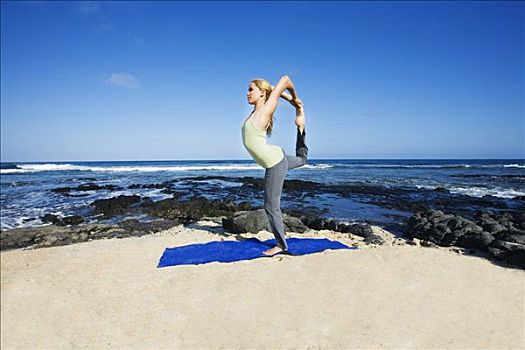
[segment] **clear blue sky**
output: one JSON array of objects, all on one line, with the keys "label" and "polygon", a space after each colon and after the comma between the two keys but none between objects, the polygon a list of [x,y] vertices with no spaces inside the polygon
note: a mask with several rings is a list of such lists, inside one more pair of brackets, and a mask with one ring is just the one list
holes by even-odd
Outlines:
[{"label": "clear blue sky", "polygon": [[[525,148],[525,56],[525,3],[516,2],[230,2],[1,2],[1,161],[146,160],[183,159],[251,159],[241,142],[240,127],[252,108],[245,100],[249,80],[262,76],[274,84],[282,74],[289,74],[305,104],[307,118],[307,138],[311,158],[524,158]],[[284,99],[276,114],[275,131],[269,142],[282,146],[289,154],[294,152],[295,137],[294,110]]]}]

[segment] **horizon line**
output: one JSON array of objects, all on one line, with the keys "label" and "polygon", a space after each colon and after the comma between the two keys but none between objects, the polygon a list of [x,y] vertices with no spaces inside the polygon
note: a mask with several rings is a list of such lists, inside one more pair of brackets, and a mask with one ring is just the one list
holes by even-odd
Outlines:
[{"label": "horizon line", "polygon": [[[75,162],[161,162],[184,161],[254,161],[250,157],[245,159],[160,159],[138,160],[58,160],[40,160],[18,161],[5,161],[1,160],[0,164],[15,163],[52,163]],[[345,160],[390,160],[388,161],[397,160],[468,160],[512,160],[525,161],[525,158],[313,158],[309,161]]]}]

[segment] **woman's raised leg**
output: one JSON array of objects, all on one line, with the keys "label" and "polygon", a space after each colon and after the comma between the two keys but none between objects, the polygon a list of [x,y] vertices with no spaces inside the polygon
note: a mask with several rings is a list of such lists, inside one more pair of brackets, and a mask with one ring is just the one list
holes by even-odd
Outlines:
[{"label": "woman's raised leg", "polygon": [[308,148],[305,143],[305,139],[306,133],[304,127],[301,133],[299,127],[297,128],[296,151],[296,156],[291,156],[287,155],[288,165],[288,170],[296,168],[305,165],[307,161],[308,153]]}]

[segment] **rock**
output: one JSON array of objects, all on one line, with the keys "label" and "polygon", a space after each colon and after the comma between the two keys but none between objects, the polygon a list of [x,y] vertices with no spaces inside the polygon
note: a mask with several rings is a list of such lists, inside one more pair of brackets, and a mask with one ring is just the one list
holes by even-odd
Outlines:
[{"label": "rock", "polygon": [[372,244],[377,244],[381,245],[385,243],[384,238],[375,234],[371,226],[366,224],[349,224],[343,226],[340,232],[347,233],[351,233],[358,236],[365,238],[365,243]]},{"label": "rock", "polygon": [[149,215],[172,220],[178,220],[185,224],[197,221],[204,217],[215,217],[231,215],[240,210],[238,208],[251,209],[251,205],[245,201],[238,205],[230,200],[208,200],[200,195],[184,202],[180,202],[175,198],[170,198],[155,202],[142,203],[142,206],[145,207]]},{"label": "rock", "polygon": [[[451,230],[447,225],[446,219],[453,219],[453,216],[447,215],[440,211],[434,210],[429,210],[424,212],[419,212],[409,218],[408,223],[407,234],[411,237],[423,240],[428,240],[440,245],[448,246],[455,242],[454,238],[451,234]],[[451,220],[451,226],[453,227],[458,225],[458,220]],[[444,221],[446,223],[440,223]]]},{"label": "rock", "polygon": [[63,224],[61,219],[56,215],[52,214],[45,214],[42,218],[41,216],[41,221],[45,223],[51,223],[56,225],[60,225]]},{"label": "rock", "polygon": [[432,190],[435,192],[447,193],[451,192],[447,189],[443,187],[438,187]]},{"label": "rock", "polygon": [[420,241],[421,246],[426,247],[430,247],[435,248],[440,247],[431,241],[423,240]]},{"label": "rock", "polygon": [[167,186],[163,184],[133,184],[129,186],[128,185],[128,189],[137,189],[142,188],[159,189],[163,189]]},{"label": "rock", "polygon": [[327,227],[328,220],[324,218],[320,217],[319,218],[315,218],[315,219],[311,221],[306,223],[307,226],[315,230],[321,230]]},{"label": "rock", "polygon": [[114,216],[118,214],[124,213],[128,207],[135,203],[140,202],[140,197],[136,195],[129,196],[125,195],[120,195],[120,196],[107,199],[96,200],[90,204],[95,207],[95,213],[101,213],[107,218]]},{"label": "rock", "polygon": [[[232,217],[222,219],[222,225],[225,231],[233,233],[245,233],[247,232],[256,233],[260,231],[265,230],[272,232],[267,216],[264,209],[260,209],[252,211],[244,211],[235,213]],[[283,214],[283,220],[286,232],[299,232],[301,233],[307,230],[307,228],[300,219]]]},{"label": "rock", "polygon": [[137,233],[138,236],[154,232],[165,230],[178,225],[180,223],[176,220],[170,220],[164,219],[148,222],[140,222],[136,219],[130,219],[122,222],[118,224],[119,227],[128,232]]},{"label": "rock", "polygon": [[525,211],[524,211],[519,214],[517,214],[515,218],[516,226],[523,230],[525,230]]},{"label": "rock", "polygon": [[491,211],[477,211],[474,216],[476,223],[459,216],[450,215],[434,210],[427,210],[416,214],[409,218],[407,234],[413,237],[429,241],[442,246],[456,245],[461,247],[489,253],[492,259],[503,261],[509,264],[525,268],[525,230],[521,230],[521,214],[507,212],[495,213]]},{"label": "rock", "polygon": [[499,240],[495,240],[490,246],[488,250],[494,258],[498,260],[502,260],[510,264],[523,268],[525,268],[525,245],[518,243]]},{"label": "rock", "polygon": [[[35,248],[65,245],[73,243],[88,241],[93,239],[110,238],[121,238],[142,235],[143,231],[136,231],[128,230],[117,225],[99,224],[86,224],[75,226],[58,226],[54,225],[28,228],[19,228],[3,231],[0,235],[0,249],[4,250],[28,247]],[[151,225],[150,228],[159,229],[169,226],[167,222],[156,225]]]},{"label": "rock", "polygon": [[494,220],[490,221],[486,220],[481,221],[481,226],[483,230],[492,234],[493,235],[497,234],[506,230],[506,228],[498,223],[498,222]]},{"label": "rock", "polygon": [[483,250],[491,243],[495,240],[493,236],[487,232],[483,231],[479,233],[472,233],[466,234],[460,237],[457,242],[457,246],[461,247],[468,248]]},{"label": "rock", "polygon": [[459,216],[449,215],[437,210],[430,209],[426,211],[417,213],[408,219],[408,223],[407,234],[411,237],[418,238],[424,240],[428,240],[440,246],[450,246],[455,245],[460,238],[464,236],[469,236],[462,241],[462,244],[473,245],[477,245],[487,241],[491,242],[490,237],[486,235],[482,235],[483,229],[472,222]]},{"label": "rock", "polygon": [[507,239],[507,241],[517,243],[524,245],[525,245],[525,234],[511,234]]},{"label": "rock", "polygon": [[34,241],[37,233],[34,229],[22,228],[20,229],[14,229],[10,230],[2,231],[0,235],[0,250],[4,250],[20,248],[25,247],[31,245]]},{"label": "rock", "polygon": [[75,225],[82,223],[84,220],[82,217],[77,215],[69,216],[63,218],[56,216],[58,215],[51,214],[47,214],[40,218],[42,222],[47,223],[49,222],[53,224],[58,226]]},{"label": "rock", "polygon": [[65,225],[77,225],[84,222],[84,220],[82,217],[77,215],[72,215],[74,216],[68,216],[63,218],[62,220]]},{"label": "rock", "polygon": [[88,183],[86,184],[82,184],[72,189],[79,191],[83,191],[102,190],[104,189],[109,190],[115,190],[120,189],[120,187],[113,185],[108,185],[100,186],[94,183]]},{"label": "rock", "polygon": [[95,183],[86,183],[73,188],[69,187],[56,188],[51,190],[53,192],[59,193],[67,195],[71,191],[82,191],[103,190],[111,190],[109,191],[117,190],[121,189],[121,188],[115,185],[108,185],[100,186]]}]

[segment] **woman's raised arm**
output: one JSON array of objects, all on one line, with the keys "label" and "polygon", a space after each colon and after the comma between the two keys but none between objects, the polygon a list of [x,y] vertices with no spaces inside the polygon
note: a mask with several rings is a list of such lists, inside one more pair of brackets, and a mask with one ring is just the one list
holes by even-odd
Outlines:
[{"label": "woman's raised arm", "polygon": [[[280,80],[273,89],[268,99],[263,106],[265,114],[271,115],[275,112],[278,103],[278,99],[282,96],[293,104],[295,105],[295,100],[298,99],[294,86],[290,78],[286,74],[280,78]],[[289,91],[291,95],[284,94],[285,90]],[[291,100],[287,98],[288,96]]]}]

